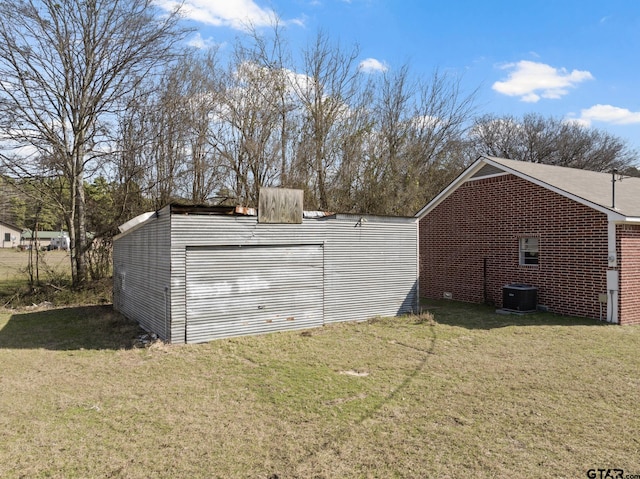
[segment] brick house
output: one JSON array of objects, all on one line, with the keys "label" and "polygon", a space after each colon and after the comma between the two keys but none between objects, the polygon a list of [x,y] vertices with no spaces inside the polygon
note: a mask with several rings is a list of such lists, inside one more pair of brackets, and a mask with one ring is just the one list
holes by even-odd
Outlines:
[{"label": "brick house", "polygon": [[502,306],[503,286],[510,284],[525,284],[537,288],[537,306],[560,314],[600,319],[622,324],[640,324],[640,179],[604,173],[483,156],[475,162],[416,215],[420,220],[420,295],[429,298],[443,298]]}]

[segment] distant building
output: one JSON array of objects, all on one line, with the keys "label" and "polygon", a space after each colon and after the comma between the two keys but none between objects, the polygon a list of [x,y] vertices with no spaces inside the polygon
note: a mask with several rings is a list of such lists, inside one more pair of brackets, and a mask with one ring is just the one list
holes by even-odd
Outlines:
[{"label": "distant building", "polygon": [[21,229],[18,227],[9,223],[0,220],[0,239],[2,240],[1,247],[4,248],[13,248],[18,246],[21,238]]},{"label": "distant building", "polygon": [[50,247],[58,249],[68,249],[69,245],[69,237],[67,231],[37,231],[35,235],[34,235],[32,230],[26,229],[20,233],[20,244],[24,246],[31,244],[33,241],[37,241],[37,248],[46,248]]}]

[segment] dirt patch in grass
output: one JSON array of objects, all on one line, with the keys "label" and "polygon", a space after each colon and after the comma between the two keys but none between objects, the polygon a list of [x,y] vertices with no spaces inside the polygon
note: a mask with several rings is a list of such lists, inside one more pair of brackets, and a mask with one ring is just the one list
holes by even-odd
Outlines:
[{"label": "dirt patch in grass", "polygon": [[423,315],[333,325],[313,330],[228,339],[197,345],[134,347],[139,329],[106,307],[67,309],[0,316],[0,477],[121,477],[125,478],[170,477],[332,478],[337,477],[584,477],[590,468],[621,468],[627,473],[640,473],[640,417],[634,404],[640,385],[640,328],[614,326],[544,314],[517,318],[498,316],[490,309],[448,302]]}]

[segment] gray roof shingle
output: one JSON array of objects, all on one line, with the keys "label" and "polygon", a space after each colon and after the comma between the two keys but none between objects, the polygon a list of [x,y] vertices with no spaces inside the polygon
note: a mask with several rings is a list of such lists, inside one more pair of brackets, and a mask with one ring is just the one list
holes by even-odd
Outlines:
[{"label": "gray roof shingle", "polygon": [[634,177],[624,177],[616,176],[615,189],[615,210],[613,206],[612,174],[550,165],[526,162],[486,156],[481,158],[487,163],[499,167],[505,171],[546,184],[553,188],[563,191],[598,206],[628,217],[640,217],[640,178]]},{"label": "gray roof shingle", "polygon": [[519,161],[489,156],[481,156],[417,213],[415,217],[422,218],[465,182],[485,177],[508,173],[513,174],[575,200],[607,214],[610,220],[640,222],[640,178],[616,175],[615,188],[615,206],[614,208],[612,174],[551,165]]}]

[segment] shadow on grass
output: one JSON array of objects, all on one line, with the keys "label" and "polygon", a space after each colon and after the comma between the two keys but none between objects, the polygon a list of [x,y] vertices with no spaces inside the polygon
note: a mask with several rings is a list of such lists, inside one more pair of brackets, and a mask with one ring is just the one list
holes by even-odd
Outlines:
[{"label": "shadow on grass", "polygon": [[512,326],[613,326],[607,322],[584,318],[568,317],[546,312],[538,312],[523,314],[506,314],[496,313],[496,306],[491,306],[448,300],[435,300],[421,299],[421,305],[422,311],[431,313],[437,323],[472,329],[491,329]]},{"label": "shadow on grass", "polygon": [[12,314],[6,323],[0,322],[0,348],[19,349],[76,350],[83,349],[129,349],[134,347],[137,337],[144,332],[137,324],[127,319],[112,309],[111,304],[101,306],[91,306],[73,307],[40,311],[16,313]]}]

